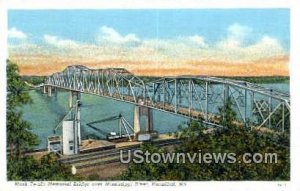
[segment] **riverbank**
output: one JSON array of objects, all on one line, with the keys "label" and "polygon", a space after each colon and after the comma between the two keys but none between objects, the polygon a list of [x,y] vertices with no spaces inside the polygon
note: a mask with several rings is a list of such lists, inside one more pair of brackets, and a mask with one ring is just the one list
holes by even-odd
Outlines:
[{"label": "riverbank", "polygon": [[[264,84],[281,83],[289,83],[290,81],[290,77],[288,76],[258,76],[260,77],[254,76],[250,76],[246,77],[242,76],[238,77],[219,76],[215,76],[215,77],[229,79],[235,80],[244,81],[252,83]],[[139,76],[145,83],[150,82],[161,78],[158,77],[155,77]]]},{"label": "riverbank", "polygon": [[290,77],[288,76],[274,76],[258,77],[254,77],[248,76],[250,77],[224,77],[224,78],[237,80],[246,81],[252,83],[258,83],[258,84],[262,83],[266,84],[277,83],[289,83],[290,81]]}]

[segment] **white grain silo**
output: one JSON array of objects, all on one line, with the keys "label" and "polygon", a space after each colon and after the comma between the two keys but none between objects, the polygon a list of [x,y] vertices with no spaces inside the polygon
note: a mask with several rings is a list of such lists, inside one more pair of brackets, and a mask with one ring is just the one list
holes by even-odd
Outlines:
[{"label": "white grain silo", "polygon": [[78,144],[77,140],[74,138],[78,136],[75,130],[75,124],[73,120],[69,121],[63,121],[62,127],[63,141],[63,155],[70,155],[77,154],[78,152],[78,148],[77,144]]}]

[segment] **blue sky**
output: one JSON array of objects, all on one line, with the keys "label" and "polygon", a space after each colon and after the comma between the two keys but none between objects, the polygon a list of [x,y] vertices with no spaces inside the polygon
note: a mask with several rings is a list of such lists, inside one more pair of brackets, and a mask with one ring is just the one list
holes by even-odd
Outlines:
[{"label": "blue sky", "polygon": [[[290,35],[290,14],[289,9],[144,9],[137,9],[115,10],[8,10],[8,45],[10,58],[21,64],[55,63],[59,64],[74,63],[117,63],[124,62],[124,67],[134,70],[141,68],[162,68],[166,69],[190,68],[194,67],[198,69],[200,65],[195,63],[205,64],[210,63],[220,63],[226,67],[225,63],[236,63],[241,64],[259,62],[277,62],[274,68],[280,75],[279,69],[287,66],[286,62],[289,57]],[[112,67],[112,65],[101,65],[101,67]]]},{"label": "blue sky", "polygon": [[121,34],[133,33],[144,39],[160,38],[165,39],[181,36],[200,35],[205,37],[207,41],[212,43],[221,39],[226,35],[226,28],[235,23],[253,28],[253,35],[250,40],[254,40],[262,35],[266,34],[279,40],[285,48],[289,48],[289,9],[283,9],[222,9],[201,10],[197,9],[184,9],[182,10],[36,10],[32,11],[12,10],[9,11],[8,24],[9,28],[15,27],[25,33],[30,34],[31,38],[38,40],[45,34],[47,34],[84,42],[93,41],[100,26],[108,26],[113,28]]}]

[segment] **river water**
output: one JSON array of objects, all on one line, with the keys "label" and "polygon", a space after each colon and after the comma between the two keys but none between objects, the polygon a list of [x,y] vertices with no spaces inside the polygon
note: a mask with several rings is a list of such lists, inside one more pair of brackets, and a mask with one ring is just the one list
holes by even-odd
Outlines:
[{"label": "river water", "polygon": [[[38,135],[40,142],[37,148],[47,148],[47,137],[54,134],[53,130],[62,120],[69,110],[68,105],[68,100],[69,92],[63,91],[59,91],[56,97],[51,97],[41,94],[40,91],[32,90],[29,93],[34,103],[26,105],[22,109],[23,113],[23,118],[31,124],[33,132]],[[112,121],[94,125],[101,129],[102,133],[93,129],[86,125],[87,123],[98,120],[118,115],[121,113],[130,124],[133,124],[133,116],[134,106],[131,104],[87,94],[82,94],[81,101],[82,101],[81,114],[81,133],[83,139],[88,137],[101,139],[105,139],[107,133],[114,131],[118,132],[118,121]],[[159,111],[153,110],[154,128],[160,133],[165,133],[177,131],[179,125],[188,121],[188,119],[183,117]],[[289,83],[279,83],[277,84],[260,84],[263,86],[275,89],[284,92],[289,92]],[[58,129],[57,134],[61,134],[61,129]]]}]

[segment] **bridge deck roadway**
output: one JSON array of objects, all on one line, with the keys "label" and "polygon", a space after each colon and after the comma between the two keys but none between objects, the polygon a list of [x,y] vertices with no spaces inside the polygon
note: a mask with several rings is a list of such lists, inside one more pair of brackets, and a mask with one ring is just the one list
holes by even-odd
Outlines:
[{"label": "bridge deck roadway", "polygon": [[[176,111],[174,106],[173,104],[161,102],[153,102],[148,98],[144,98],[140,100],[144,103],[137,103],[133,96],[124,95],[120,96],[119,94],[97,93],[96,93],[89,91],[81,91],[69,88],[62,87],[45,84],[46,86],[50,86],[66,90],[73,91],[95,95],[102,97],[116,100],[139,105],[147,107],[158,110],[164,112],[175,114],[181,116],[186,117],[197,120],[201,120],[206,124],[216,127],[223,127],[217,124],[221,121],[218,119],[220,116],[209,113],[207,113],[207,120],[205,120],[206,118],[206,113],[192,109],[190,109],[187,107],[179,106]],[[275,131],[263,126],[259,128],[258,126],[253,126],[250,128],[255,129],[260,129],[264,131],[267,130],[265,131],[275,132]],[[244,123],[240,121],[234,121],[234,123],[240,127],[244,127]]]}]

